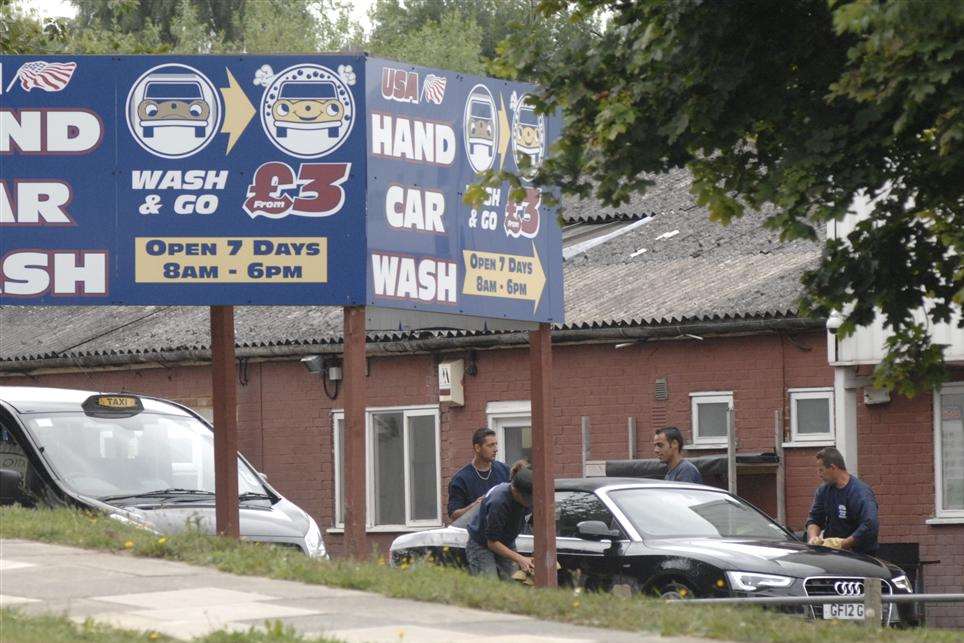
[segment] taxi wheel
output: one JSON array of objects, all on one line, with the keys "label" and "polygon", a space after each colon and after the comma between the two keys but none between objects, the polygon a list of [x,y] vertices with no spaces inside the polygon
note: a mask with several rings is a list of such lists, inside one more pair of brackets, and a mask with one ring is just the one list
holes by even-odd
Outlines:
[{"label": "taxi wheel", "polygon": [[670,581],[660,586],[657,591],[661,599],[671,599],[675,600],[696,598],[696,596],[693,590],[687,584],[676,581]]},{"label": "taxi wheel", "polygon": [[205,127],[201,126],[199,126],[194,128],[194,134],[196,138],[203,138],[205,135]]},{"label": "taxi wheel", "polygon": [[143,136],[146,138],[152,138],[154,135],[154,128],[152,127],[144,127],[143,130]]},{"label": "taxi wheel", "polygon": [[286,138],[287,136],[287,128],[278,127],[276,133],[278,138]]}]

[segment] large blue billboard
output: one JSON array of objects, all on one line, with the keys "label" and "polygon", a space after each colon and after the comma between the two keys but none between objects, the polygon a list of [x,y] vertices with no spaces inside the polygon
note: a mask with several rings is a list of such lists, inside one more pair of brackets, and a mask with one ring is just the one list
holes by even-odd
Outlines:
[{"label": "large blue billboard", "polygon": [[550,143],[558,134],[558,120],[536,113],[531,100],[534,86],[370,59],[366,63],[366,103],[368,134],[368,302],[379,306],[524,320],[562,321],[561,236],[554,211],[545,205],[541,190],[528,184],[522,201],[510,199],[508,184],[489,189],[484,204],[476,208],[463,203],[463,193],[487,170],[509,170],[519,173],[525,185],[545,157]]},{"label": "large blue billboard", "polygon": [[506,187],[491,192],[486,205],[475,210],[461,203],[464,190],[486,168],[516,169],[524,156],[539,164],[556,130],[556,121],[534,113],[526,99],[532,87],[345,55],[307,56],[110,56],[4,57],[0,60],[0,305],[50,305],[360,305],[538,321],[562,320],[560,231],[533,187],[521,203],[508,203]]}]

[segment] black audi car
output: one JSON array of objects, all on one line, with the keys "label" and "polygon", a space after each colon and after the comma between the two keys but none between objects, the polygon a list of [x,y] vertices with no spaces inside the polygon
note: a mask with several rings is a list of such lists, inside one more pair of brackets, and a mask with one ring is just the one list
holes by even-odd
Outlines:
[{"label": "black audi car", "polygon": [[[608,591],[617,585],[629,586],[630,591],[667,598],[760,596],[862,596],[864,578],[881,578],[884,593],[912,593],[912,588],[903,569],[874,557],[805,544],[749,503],[716,487],[635,478],[587,478],[555,480],[556,538],[560,585],[577,585],[589,590]],[[396,539],[390,548],[393,566],[429,555],[444,564],[465,565],[466,526],[475,512],[467,512],[449,527],[407,534]],[[797,610],[815,618],[863,618],[863,606],[827,605],[815,608]],[[532,534],[522,534],[516,542],[521,553],[532,552]],[[885,621],[896,625],[901,619],[896,609],[885,609]]]}]

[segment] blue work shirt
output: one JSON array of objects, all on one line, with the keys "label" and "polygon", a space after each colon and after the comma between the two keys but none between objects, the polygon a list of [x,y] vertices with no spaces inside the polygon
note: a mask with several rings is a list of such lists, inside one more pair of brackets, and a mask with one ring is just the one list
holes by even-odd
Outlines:
[{"label": "blue work shirt", "polygon": [[484,498],[478,511],[469,524],[467,530],[470,538],[478,544],[485,547],[488,541],[499,541],[511,549],[515,549],[515,540],[524,528],[524,519],[527,512],[525,507],[514,499],[511,492],[511,484],[507,482],[494,487]]},{"label": "blue work shirt", "polygon": [[817,489],[806,525],[815,524],[824,530],[824,538],[832,537],[845,538],[852,536],[855,540],[853,551],[865,554],[874,554],[878,548],[878,504],[874,493],[868,485],[851,475],[847,484],[841,489],[832,484],[823,484]]},{"label": "blue work shirt", "polygon": [[478,473],[471,462],[455,473],[450,481],[448,495],[447,513],[450,518],[454,511],[461,509],[470,505],[498,484],[509,481],[510,475],[510,470],[503,462],[493,461],[490,469],[485,479]]},{"label": "blue work shirt", "polygon": [[701,484],[703,483],[703,479],[697,467],[687,460],[683,459],[672,469],[668,471],[665,476],[665,480],[668,480]]}]

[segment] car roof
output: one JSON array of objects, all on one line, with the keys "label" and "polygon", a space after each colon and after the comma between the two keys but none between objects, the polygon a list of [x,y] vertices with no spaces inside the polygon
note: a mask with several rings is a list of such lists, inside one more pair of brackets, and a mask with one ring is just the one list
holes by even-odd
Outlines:
[{"label": "car roof", "polygon": [[567,478],[555,480],[555,491],[578,491],[593,492],[604,487],[619,486],[631,486],[641,488],[695,488],[722,491],[716,487],[658,479],[622,477],[591,477],[587,478]]},{"label": "car roof", "polygon": [[[94,391],[86,390],[23,386],[0,386],[0,401],[7,403],[19,413],[68,412],[79,412],[84,401],[93,395],[118,392],[114,391]],[[188,416],[187,412],[169,401],[142,396],[135,393],[124,393],[139,397],[142,401],[145,411],[159,413]]]}]

